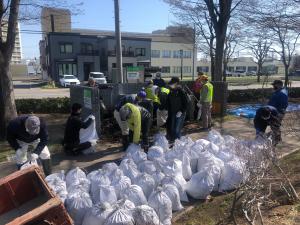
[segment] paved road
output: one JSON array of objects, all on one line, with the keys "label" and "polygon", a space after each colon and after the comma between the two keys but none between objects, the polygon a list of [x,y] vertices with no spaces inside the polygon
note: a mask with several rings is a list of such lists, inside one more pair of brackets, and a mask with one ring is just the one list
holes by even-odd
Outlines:
[{"label": "paved road", "polygon": [[17,99],[34,98],[46,98],[65,97],[70,97],[69,88],[48,89],[34,88],[30,88],[25,89],[21,88],[14,88],[15,96]]},{"label": "paved road", "polygon": [[[237,86],[233,85],[229,85],[229,90],[238,90],[255,89],[259,89],[263,87],[264,86],[262,84],[253,84],[249,85],[239,85]],[[292,82],[291,86],[294,87],[300,87],[300,81],[292,81]],[[266,86],[265,84],[264,88],[269,88],[273,87],[269,84],[267,84]]]}]

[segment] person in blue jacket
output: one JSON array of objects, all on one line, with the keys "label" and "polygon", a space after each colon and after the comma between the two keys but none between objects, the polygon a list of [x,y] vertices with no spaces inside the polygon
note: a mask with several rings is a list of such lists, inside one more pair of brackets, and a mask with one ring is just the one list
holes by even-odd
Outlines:
[{"label": "person in blue jacket", "polygon": [[280,119],[283,119],[283,117],[286,111],[286,109],[288,106],[288,95],[286,89],[283,88],[283,82],[280,80],[276,80],[272,83],[274,90],[274,91],[268,103],[268,105],[272,106],[276,108],[280,115],[279,114]]},{"label": "person in blue jacket", "polygon": [[273,133],[273,145],[276,146],[281,140],[281,130],[280,132],[281,121],[279,117],[279,113],[277,109],[275,107],[267,105],[268,106],[263,106],[259,108],[256,112],[256,114],[254,120],[254,126],[256,130],[256,134],[258,135],[265,132],[268,126],[270,126],[271,130]]}]

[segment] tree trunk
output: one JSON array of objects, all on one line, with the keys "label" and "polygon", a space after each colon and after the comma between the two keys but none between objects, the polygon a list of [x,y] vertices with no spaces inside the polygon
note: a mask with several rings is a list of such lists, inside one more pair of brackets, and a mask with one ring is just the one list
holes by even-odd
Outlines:
[{"label": "tree trunk", "polygon": [[10,72],[9,64],[10,60],[5,59],[2,53],[0,51],[0,140],[5,140],[6,136],[6,129],[9,121],[17,116],[16,108],[15,103],[12,80]]},{"label": "tree trunk", "polygon": [[289,80],[288,73],[289,72],[288,69],[289,69],[289,65],[285,65],[285,78],[284,87],[286,88],[288,85]]},{"label": "tree trunk", "polygon": [[257,82],[260,83],[260,80],[262,68],[262,64],[260,63],[258,63],[258,67],[257,76]]},{"label": "tree trunk", "polygon": [[215,61],[213,56],[211,59],[211,80],[214,81],[215,79]]},{"label": "tree trunk", "polygon": [[222,81],[222,77],[223,73],[222,74],[223,68],[223,62],[224,48],[225,38],[225,34],[220,32],[217,36],[216,34],[216,46],[215,63],[215,81]]},{"label": "tree trunk", "polygon": [[227,63],[225,60],[223,63],[223,81],[226,82],[227,74],[226,73],[227,67]]}]

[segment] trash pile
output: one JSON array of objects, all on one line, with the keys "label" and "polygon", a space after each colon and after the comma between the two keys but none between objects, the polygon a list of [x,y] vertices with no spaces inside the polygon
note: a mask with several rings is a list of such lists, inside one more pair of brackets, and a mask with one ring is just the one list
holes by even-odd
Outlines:
[{"label": "trash pile", "polygon": [[62,172],[49,175],[46,179],[49,185],[65,204],[66,208],[76,225],[171,225],[172,213],[183,209],[182,202],[188,202],[190,197],[196,199],[206,199],[213,191],[224,192],[234,189],[244,181],[249,175],[249,169],[261,160],[260,154],[266,146],[263,141],[248,141],[238,140],[231,136],[223,136],[215,130],[208,133],[207,139],[192,140],[188,137],[183,137],[175,142],[173,148],[169,149],[168,141],[163,134],[156,134],[154,138],[155,142],[146,155],[139,146],[133,144],[129,146],[123,159],[119,165],[112,163],[107,163],[100,169],[87,174],[79,168],[69,171],[66,175]]}]

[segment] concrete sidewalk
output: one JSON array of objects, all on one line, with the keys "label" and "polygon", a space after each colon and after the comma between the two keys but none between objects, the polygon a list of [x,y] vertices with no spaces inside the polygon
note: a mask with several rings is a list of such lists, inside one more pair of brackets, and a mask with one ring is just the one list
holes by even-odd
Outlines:
[{"label": "concrete sidewalk", "polygon": [[[124,153],[120,149],[121,145],[117,143],[101,142],[97,146],[97,151],[95,154],[86,156],[83,155],[75,157],[71,156],[67,156],[63,153],[54,154],[52,158],[53,164],[53,172],[63,170],[67,171],[73,168],[78,167],[84,168],[88,172],[100,168],[104,163],[114,161],[120,160]],[[224,134],[232,135],[232,136],[243,139],[254,139],[255,135],[255,131],[253,127],[253,121],[247,119],[234,117],[229,120],[216,122],[214,128]],[[277,146],[278,152],[278,156],[294,151],[296,149],[300,148],[300,136],[292,133],[288,132],[291,128],[288,122],[293,119],[294,114],[287,114],[285,120],[286,121],[283,125],[283,142]],[[194,140],[207,137],[208,132],[199,132],[199,128],[198,124],[194,123],[192,124],[188,124],[185,128],[185,134],[189,136]],[[15,171],[15,164],[12,162],[5,162],[0,164],[0,177],[3,177]],[[299,129],[300,125],[298,124],[294,124]]]}]

